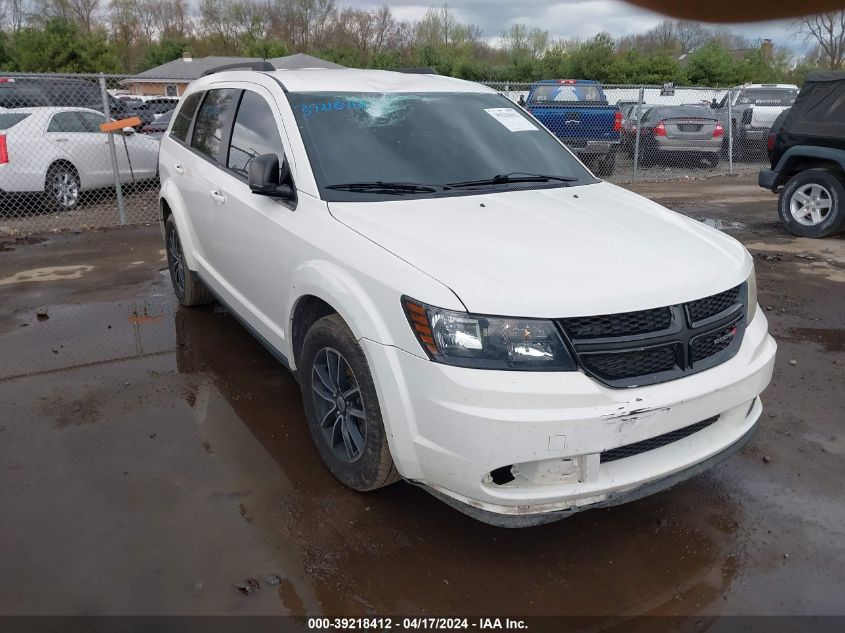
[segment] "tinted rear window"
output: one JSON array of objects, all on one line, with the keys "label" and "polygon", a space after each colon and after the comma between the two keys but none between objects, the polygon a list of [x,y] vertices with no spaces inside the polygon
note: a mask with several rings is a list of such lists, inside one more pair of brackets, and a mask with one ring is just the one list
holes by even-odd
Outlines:
[{"label": "tinted rear window", "polygon": [[532,102],[542,104],[546,102],[606,102],[600,86],[593,84],[544,84],[536,87],[531,95],[530,99]]},{"label": "tinted rear window", "polygon": [[6,130],[11,128],[30,115],[26,113],[0,113],[0,130]]},{"label": "tinted rear window", "polygon": [[740,92],[736,103],[740,105],[745,105],[749,104],[763,106],[781,106],[792,105],[797,97],[798,91],[794,89],[748,89]]},{"label": "tinted rear window", "polygon": [[192,119],[203,94],[202,92],[196,92],[186,97],[179,110],[170,132],[170,136],[186,143],[188,133]]}]

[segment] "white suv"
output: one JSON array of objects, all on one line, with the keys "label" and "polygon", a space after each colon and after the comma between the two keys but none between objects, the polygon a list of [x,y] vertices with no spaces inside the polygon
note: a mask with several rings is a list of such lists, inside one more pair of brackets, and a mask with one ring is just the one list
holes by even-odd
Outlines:
[{"label": "white suv", "polygon": [[377,71],[312,69],[296,71],[221,71],[191,83],[160,145],[161,215],[173,285],[182,305],[192,306],[219,299],[299,378],[310,433],[326,466],[342,483],[359,491],[372,490],[404,478],[482,521],[514,526],[549,522],[585,508],[614,504],[662,489],[715,464],[743,446],[753,433],[762,409],[759,396],[770,380],[776,347],[757,304],[753,260],[736,240],[593,176],[549,131],[504,97],[481,85],[446,77]]}]

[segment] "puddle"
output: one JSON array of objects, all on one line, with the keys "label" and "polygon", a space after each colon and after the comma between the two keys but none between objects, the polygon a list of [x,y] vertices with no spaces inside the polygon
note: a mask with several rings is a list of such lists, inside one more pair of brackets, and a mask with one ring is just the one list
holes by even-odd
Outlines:
[{"label": "puddle", "polygon": [[11,276],[0,279],[0,286],[19,283],[36,282],[44,282],[62,280],[77,279],[81,278],[83,274],[90,272],[95,267],[88,265],[78,265],[76,266],[61,266],[32,269],[18,272]]},{"label": "puddle", "polygon": [[841,352],[845,351],[845,330],[841,329],[807,328],[805,327],[790,327],[783,338],[792,341],[807,341],[819,344],[827,351],[834,352]]},{"label": "puddle", "polygon": [[736,221],[728,221],[720,219],[703,218],[699,220],[702,223],[715,229],[725,231],[742,229],[746,226],[744,223]]}]

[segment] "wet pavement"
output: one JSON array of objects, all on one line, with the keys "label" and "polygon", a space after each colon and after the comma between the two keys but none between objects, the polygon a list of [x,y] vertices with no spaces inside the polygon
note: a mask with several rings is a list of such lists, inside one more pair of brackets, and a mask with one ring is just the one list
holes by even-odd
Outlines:
[{"label": "wet pavement", "polygon": [[[0,249],[0,614],[511,614],[665,615],[670,614],[844,614],[845,531],[843,411],[845,407],[845,239],[796,240],[777,225],[774,196],[759,192],[749,178],[641,186],[646,194],[697,219],[710,219],[751,247],[757,263],[760,302],[780,347],[773,383],[765,394],[761,430],[744,451],[707,473],[663,493],[619,507],[585,512],[553,525],[508,531],[477,523],[404,482],[365,496],[343,488],[324,470],[305,426],[297,382],[222,308],[178,309],[165,274],[161,237],[156,227],[55,235]],[[233,584],[255,577],[262,588],[245,597]],[[279,586],[264,580],[278,574]]]}]

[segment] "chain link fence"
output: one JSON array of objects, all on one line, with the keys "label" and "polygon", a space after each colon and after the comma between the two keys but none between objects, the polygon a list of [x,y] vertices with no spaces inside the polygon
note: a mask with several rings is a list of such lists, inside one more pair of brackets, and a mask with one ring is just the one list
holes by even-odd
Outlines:
[{"label": "chain link fence", "polygon": [[[0,236],[149,223],[157,221],[157,161],[159,140],[189,79],[172,78],[149,84],[127,75],[7,74],[0,76]],[[735,89],[584,84],[561,80],[533,84],[485,82],[539,119],[601,177],[618,183],[706,177],[731,173],[754,173],[766,162],[765,144],[774,118],[794,100],[795,90],[739,88]],[[130,121],[104,133],[102,126],[114,120]]]},{"label": "chain link fence", "polygon": [[[33,74],[1,74],[0,79],[0,235],[17,235],[147,223],[157,221],[158,163],[159,141],[179,100],[171,86],[187,84],[188,80],[168,80],[168,84],[150,87],[133,83],[129,76]],[[130,90],[142,91],[150,94],[132,94]]]},{"label": "chain link fence", "polygon": [[756,172],[768,163],[766,144],[771,129],[779,114],[789,108],[797,93],[797,88],[782,86],[748,86],[729,89],[698,87],[609,85],[575,83],[567,80],[536,83],[486,83],[527,110],[553,132],[598,175],[615,183],[624,183],[712,177],[719,175]]}]

